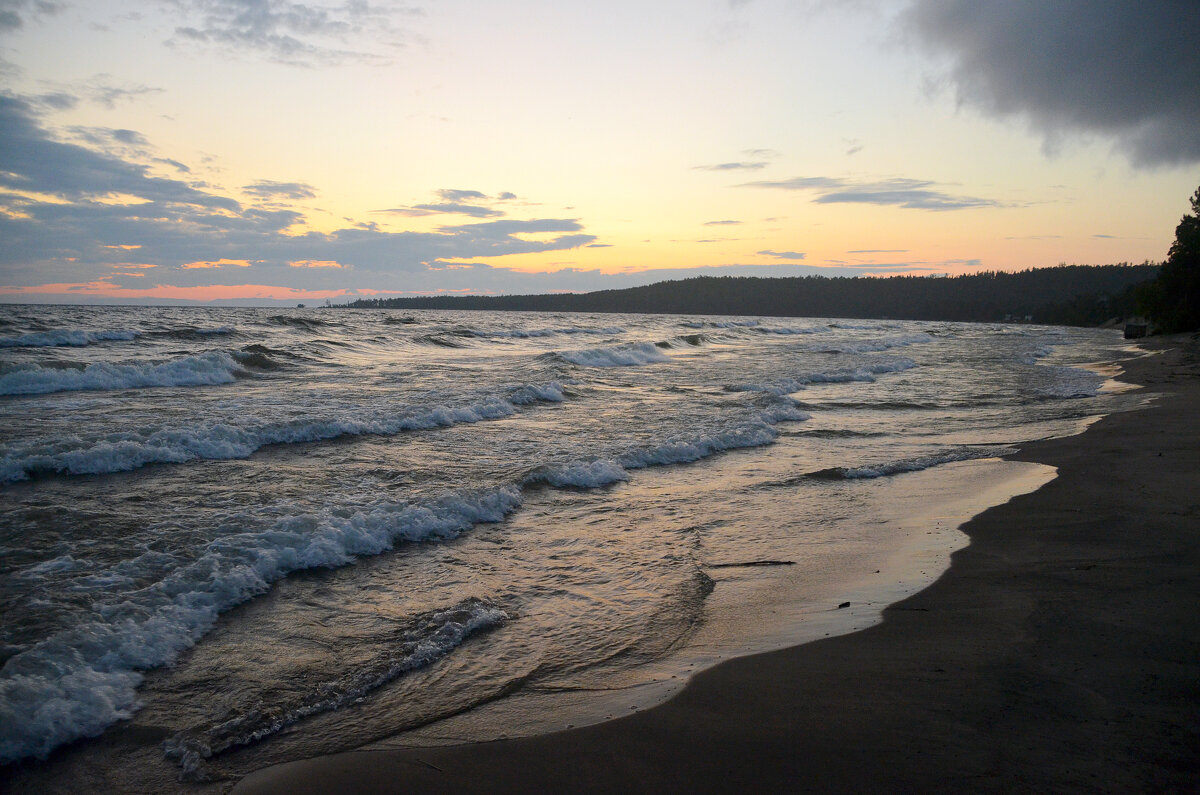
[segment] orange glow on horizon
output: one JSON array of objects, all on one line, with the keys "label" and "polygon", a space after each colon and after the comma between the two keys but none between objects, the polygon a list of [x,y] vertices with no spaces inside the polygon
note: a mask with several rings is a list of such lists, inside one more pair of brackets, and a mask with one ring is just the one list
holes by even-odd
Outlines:
[{"label": "orange glow on horizon", "polygon": [[315,300],[361,294],[371,294],[383,291],[351,290],[313,290],[273,285],[210,285],[187,287],[179,287],[161,284],[146,288],[118,287],[106,281],[99,280],[85,283],[60,283],[31,286],[0,286],[0,295],[16,296],[21,295],[60,295],[65,299],[82,295],[113,298],[148,299],[183,299],[204,302],[218,300],[241,299],[287,300],[302,299]]}]

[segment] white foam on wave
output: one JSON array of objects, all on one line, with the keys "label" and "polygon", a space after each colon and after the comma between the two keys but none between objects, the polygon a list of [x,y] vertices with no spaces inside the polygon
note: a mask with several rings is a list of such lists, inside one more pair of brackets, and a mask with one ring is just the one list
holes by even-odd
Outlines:
[{"label": "white foam on wave", "polygon": [[925,456],[910,458],[859,467],[838,467],[813,473],[813,476],[840,479],[871,479],[909,472],[920,471],[948,463],[994,457],[1012,452],[1014,448],[998,447],[996,448],[962,448],[943,451]]},{"label": "white foam on wave", "polygon": [[828,329],[816,327],[771,327],[759,326],[754,329],[761,333],[780,335],[806,335],[826,332]]},{"label": "white foam on wave", "polygon": [[835,343],[820,346],[817,350],[828,353],[843,353],[852,354],[859,353],[880,352],[895,348],[926,343],[933,341],[933,337],[924,333],[896,336],[875,340],[853,342]]},{"label": "white foam on wave", "polygon": [[547,337],[562,335],[591,335],[612,336],[624,333],[625,329],[616,326],[602,328],[568,327],[541,329],[514,329],[485,331],[472,328],[471,333],[475,336],[487,338],[514,338],[518,339]]},{"label": "white foam on wave", "polygon": [[782,403],[768,407],[764,410],[761,415],[764,421],[773,424],[784,422],[792,422],[805,421],[811,419],[811,414],[803,411],[789,403]]},{"label": "white foam on wave", "polygon": [[1024,365],[1037,365],[1039,359],[1045,358],[1053,354],[1055,348],[1051,345],[1042,345],[1032,350],[1026,351],[1020,355],[1020,359]]},{"label": "white foam on wave", "polygon": [[693,439],[673,440],[651,448],[633,449],[618,457],[618,461],[625,469],[636,469],[693,462],[726,451],[770,444],[779,436],[778,431],[765,422],[749,424],[723,433],[701,436]]},{"label": "white foam on wave", "polygon": [[377,555],[399,542],[452,538],[479,523],[500,521],[521,503],[516,487],[475,494],[453,494],[426,504],[380,502],[357,510],[340,507],[314,515],[284,516],[266,530],[224,536],[210,543],[200,557],[151,586],[121,595],[118,601],[94,605],[95,620],[67,629],[10,658],[0,673],[0,765],[29,756],[44,758],[55,747],[82,737],[95,736],[111,723],[130,716],[138,707],[136,689],[142,678],[140,671],[168,664],[209,630],[221,613],[267,590],[272,583],[298,570],[346,565],[358,556]]},{"label": "white foam on wave", "polygon": [[611,367],[638,366],[653,363],[671,361],[671,357],[665,354],[656,346],[650,343],[637,343],[621,346],[563,351],[558,353],[561,358],[573,364],[588,367]]},{"label": "white foam on wave", "polygon": [[369,418],[309,419],[240,427],[223,423],[200,429],[161,429],[148,432],[132,430],[97,441],[76,438],[0,446],[0,482],[7,483],[25,479],[36,473],[91,475],[129,471],[153,464],[178,463],[201,459],[214,460],[245,459],[266,445],[324,441],[340,437],[372,435],[389,436],[404,432],[473,423],[512,416],[519,406],[539,401],[558,402],[565,400],[562,383],[553,382],[521,386],[506,399],[493,396],[471,405],[454,407],[440,406],[417,407],[385,417],[373,412]]},{"label": "white foam on wave", "polygon": [[129,341],[138,337],[140,333],[130,330],[102,330],[96,331],[64,329],[31,333],[9,337],[0,337],[0,347],[59,347],[63,346],[80,347],[103,341]]},{"label": "white foam on wave", "polygon": [[138,364],[114,364],[102,362],[89,364],[81,369],[31,365],[12,370],[0,376],[0,395],[19,395],[42,394],[66,391],[111,390],[157,387],[213,385],[231,383],[244,369],[231,354],[221,351],[211,351],[162,362]]},{"label": "white foam on wave", "polygon": [[589,461],[580,461],[559,465],[554,465],[541,468],[524,480],[527,485],[542,483],[556,488],[597,488],[628,480],[630,474],[621,464],[612,459],[600,459]]},{"label": "white foam on wave", "polygon": [[[344,505],[274,519],[267,528],[226,535],[210,542],[194,561],[173,569],[157,559],[145,563],[146,571],[167,571],[155,584],[142,586],[146,572],[129,570],[137,561],[123,563],[90,576],[105,600],[93,605],[94,620],[69,628],[11,657],[0,674],[0,764],[30,756],[44,757],[58,745],[102,732],[109,724],[130,716],[138,707],[136,692],[144,670],[169,664],[207,632],[221,613],[266,591],[272,583],[299,570],[339,566],[392,549],[397,543],[450,539],[480,523],[501,521],[522,503],[522,489],[533,486],[594,488],[629,478],[630,470],[694,462],[725,451],[771,444],[779,435],[771,423],[808,418],[785,401],[764,411],[762,418],[727,430],[630,449],[611,458],[542,467],[519,484],[479,493],[453,493],[425,503],[379,501],[363,506]],[[284,723],[250,724],[232,735],[232,743],[250,742],[318,709],[336,708],[342,698],[378,685],[375,679],[356,681],[332,699],[300,706],[283,717]],[[210,731],[184,735],[168,746],[186,767],[217,750]],[[379,674],[393,677],[408,664],[447,652],[466,635],[455,637]],[[24,573],[44,575],[78,568],[78,561],[63,555]],[[256,516],[232,517],[225,525],[252,525]],[[477,617],[484,624],[503,619],[486,610]],[[548,395],[562,394],[559,387],[543,391]]]},{"label": "white foam on wave", "polygon": [[290,703],[280,705],[273,709],[254,709],[241,714],[226,717],[211,725],[192,728],[176,734],[163,743],[164,755],[177,761],[187,775],[199,770],[202,760],[233,747],[247,745],[275,733],[308,716],[342,707],[406,673],[425,667],[448,655],[474,634],[500,626],[509,619],[509,615],[499,608],[473,598],[457,606],[416,617],[382,658],[362,667],[352,670],[335,680],[320,683]]},{"label": "white foam on wave", "polygon": [[526,385],[517,389],[507,399],[515,405],[524,405],[538,401],[555,402],[562,402],[566,400],[563,384],[558,382],[550,382],[546,384],[536,384]]},{"label": "white foam on wave", "polygon": [[1036,386],[1033,391],[1036,398],[1045,400],[1071,399],[1093,397],[1101,393],[1105,379],[1094,372],[1080,368],[1066,367],[1043,367],[1051,377],[1049,381]]},{"label": "white foam on wave", "polygon": [[809,420],[811,415],[800,411],[788,403],[771,406],[760,414],[761,418],[727,431],[690,438],[675,438],[654,446],[632,448],[617,456],[540,467],[524,479],[524,485],[546,484],[555,487],[597,488],[628,480],[631,470],[690,463],[727,451],[771,444],[778,438],[779,432],[771,426],[777,423]]},{"label": "white foam on wave", "polygon": [[875,382],[880,375],[904,371],[916,367],[915,362],[907,358],[898,358],[892,360],[868,364],[855,368],[848,368],[825,372],[815,372],[769,384],[742,384],[729,387],[731,391],[761,392],[781,396],[802,390],[808,385],[828,383]]}]

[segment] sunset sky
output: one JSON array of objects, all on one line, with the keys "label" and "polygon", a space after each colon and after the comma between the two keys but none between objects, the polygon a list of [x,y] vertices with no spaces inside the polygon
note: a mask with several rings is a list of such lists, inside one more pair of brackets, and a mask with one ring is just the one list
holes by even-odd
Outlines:
[{"label": "sunset sky", "polygon": [[0,0],[0,301],[289,301],[448,291],[524,293],[621,287],[695,275],[931,274],[1162,259],[1200,178],[1200,3],[1091,0],[986,3],[970,0],[615,0],[603,4],[542,0],[284,2],[280,0],[176,0],[152,2]]}]

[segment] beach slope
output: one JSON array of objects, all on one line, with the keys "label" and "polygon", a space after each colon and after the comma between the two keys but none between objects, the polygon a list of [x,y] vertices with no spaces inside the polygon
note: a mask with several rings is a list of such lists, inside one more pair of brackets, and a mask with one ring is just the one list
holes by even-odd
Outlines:
[{"label": "beach slope", "polygon": [[1200,400],[1200,344],[1195,337],[1177,337],[1146,344],[1158,354],[1129,362],[1126,379],[1143,385],[1155,401],[1147,410],[1106,417],[1080,436],[1026,445],[1015,458],[1057,466],[1059,477],[1041,489],[989,510],[963,526],[971,541],[935,585],[886,610],[883,622],[860,632],[725,663],[696,676],[680,695],[658,707],[601,724],[544,736],[466,746],[341,754],[262,770],[239,783],[236,793],[391,792],[714,792],[762,789],[833,792],[1200,791]]}]

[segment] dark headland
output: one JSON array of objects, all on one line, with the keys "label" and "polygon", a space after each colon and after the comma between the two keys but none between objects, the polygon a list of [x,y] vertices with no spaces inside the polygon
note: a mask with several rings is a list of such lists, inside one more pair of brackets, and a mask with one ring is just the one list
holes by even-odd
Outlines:
[{"label": "dark headland", "polygon": [[1092,326],[1138,313],[1140,285],[1151,283],[1164,269],[1160,264],[1098,266],[1065,265],[1012,272],[987,271],[951,277],[899,276],[887,278],[814,276],[778,278],[702,276],[635,287],[588,292],[533,295],[433,295],[362,299],[341,306],[356,309],[536,311],[547,312],[639,313],[837,318],[875,318],[942,321],[998,322],[1013,320],[1050,324]]},{"label": "dark headland", "polygon": [[1043,488],[980,514],[963,528],[971,540],[935,585],[885,610],[883,622],[860,632],[725,663],[696,676],[680,695],[657,707],[610,722],[548,735],[465,746],[341,754],[267,769],[242,780],[235,793],[821,791],[825,792],[1200,792],[1200,423],[1200,334],[1156,339],[1145,346],[1155,354],[1128,362],[1125,379],[1145,386],[1150,408],[1106,417],[1080,436],[1028,444],[1014,457],[1058,467],[1059,476]]}]

